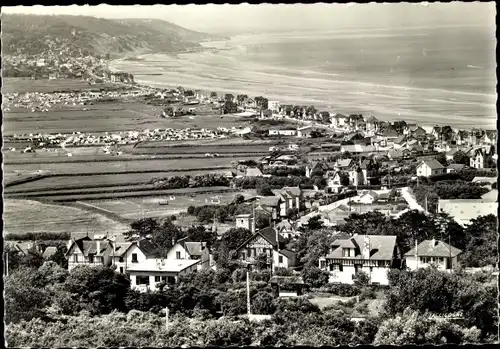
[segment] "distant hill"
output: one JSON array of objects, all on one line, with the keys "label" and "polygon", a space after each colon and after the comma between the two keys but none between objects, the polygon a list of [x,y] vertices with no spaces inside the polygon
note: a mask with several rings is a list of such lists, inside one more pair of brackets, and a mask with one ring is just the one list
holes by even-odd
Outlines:
[{"label": "distant hill", "polygon": [[[36,15],[2,14],[2,54],[9,55],[25,54],[30,55],[42,54],[51,51],[55,51],[59,48],[70,48],[69,52],[80,51],[91,55],[96,54],[100,55],[108,53],[113,57],[135,52],[148,53],[172,53],[201,48],[200,42],[222,40],[226,38],[189,30],[166,21],[155,19],[128,19],[114,20],[83,16],[42,16]],[[64,54],[69,54],[67,49]]]}]

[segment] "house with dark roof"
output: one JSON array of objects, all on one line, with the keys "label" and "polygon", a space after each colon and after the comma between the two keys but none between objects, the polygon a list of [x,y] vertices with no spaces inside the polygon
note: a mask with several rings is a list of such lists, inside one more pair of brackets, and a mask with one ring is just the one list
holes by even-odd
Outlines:
[{"label": "house with dark roof", "polygon": [[416,168],[416,172],[417,176],[429,177],[433,175],[443,174],[445,167],[435,159],[429,159],[421,162]]},{"label": "house with dark roof", "polygon": [[283,217],[287,216],[288,210],[291,209],[295,209],[300,211],[304,206],[304,197],[302,191],[299,187],[283,187],[278,195],[280,198],[280,205],[279,216]]},{"label": "house with dark roof", "polygon": [[68,270],[71,270],[77,266],[81,265],[96,266],[111,266],[112,262],[112,246],[110,240],[93,240],[88,237],[85,237],[78,240],[71,241],[66,255],[68,259]]},{"label": "house with dark roof", "polygon": [[396,240],[397,236],[371,235],[355,235],[351,237],[340,237],[332,243],[330,251],[327,255],[319,259],[319,267],[330,274],[329,281],[333,283],[353,284],[358,274],[362,272],[366,273],[369,277],[371,284],[375,284],[388,285],[388,281],[387,272],[393,268],[399,268],[401,255]]},{"label": "house with dark roof", "polygon": [[148,239],[141,239],[141,240],[130,242],[112,242],[112,249],[111,253],[112,265],[116,266],[116,271],[123,274],[123,273],[127,272],[128,268],[138,263],[144,262],[149,259],[153,259],[158,256],[158,252],[154,245]]},{"label": "house with dark roof", "polygon": [[483,135],[479,140],[479,143],[483,145],[494,145],[496,142],[496,137],[497,133],[496,130],[486,130]]},{"label": "house with dark roof", "polygon": [[416,270],[420,268],[424,268],[434,266],[441,270],[451,271],[458,266],[458,256],[463,252],[459,249],[454,247],[443,241],[433,239],[431,240],[426,240],[421,242],[405,254],[404,257],[406,263],[406,267],[411,270]]},{"label": "house with dark roof", "polygon": [[183,239],[179,240],[168,250],[166,258],[168,260],[174,259],[177,260],[200,260],[198,267],[201,269],[206,269],[213,266],[213,259],[208,246],[206,242],[199,242],[187,241],[187,237]]},{"label": "house with dark roof", "polygon": [[478,147],[471,151],[470,162],[470,167],[478,169],[489,168],[493,167],[493,163],[492,158],[494,154],[493,146],[487,146],[485,147]]},{"label": "house with dark roof", "polygon": [[252,267],[256,264],[259,256],[266,256],[267,265],[274,269],[278,267],[290,268],[295,266],[296,262],[296,253],[286,248],[285,244],[285,240],[278,232],[278,231],[270,227],[268,227],[258,231],[254,234],[237,248],[238,259],[242,262]]},{"label": "house with dark roof", "polygon": [[372,134],[373,134],[379,130],[379,120],[374,117],[375,116],[369,116],[365,121],[366,132]]},{"label": "house with dark roof", "polygon": [[281,196],[259,196],[256,200],[257,205],[255,209],[260,209],[264,210],[270,214],[273,220],[274,220],[278,219],[280,210],[280,204],[281,204],[283,200]]},{"label": "house with dark roof", "polygon": [[457,173],[463,171],[467,166],[463,164],[449,164],[446,169],[446,173]]}]

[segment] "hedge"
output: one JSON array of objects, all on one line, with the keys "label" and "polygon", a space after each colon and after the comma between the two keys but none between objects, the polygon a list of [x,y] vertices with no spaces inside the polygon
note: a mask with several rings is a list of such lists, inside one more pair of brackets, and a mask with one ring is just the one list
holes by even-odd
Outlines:
[{"label": "hedge", "polygon": [[50,240],[50,241],[57,240],[68,240],[71,238],[69,232],[54,233],[52,232],[40,232],[36,233],[32,232],[28,232],[26,233],[9,233],[5,234],[4,239],[7,241],[17,241]]}]

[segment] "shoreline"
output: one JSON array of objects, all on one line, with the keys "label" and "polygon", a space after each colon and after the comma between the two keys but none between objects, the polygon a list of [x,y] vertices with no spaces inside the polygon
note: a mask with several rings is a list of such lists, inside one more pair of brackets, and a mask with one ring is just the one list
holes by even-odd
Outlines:
[{"label": "shoreline", "polygon": [[[128,55],[122,59],[109,61],[109,69],[117,71],[127,71],[126,67],[122,68],[124,64],[138,65],[136,72],[132,71],[136,85],[159,90],[181,86],[186,88],[213,91],[218,93],[245,94],[251,97],[262,96],[271,100],[278,100],[281,104],[304,105],[314,105],[317,109],[328,111],[332,114],[362,114],[368,116],[372,115],[381,120],[392,122],[402,120],[428,127],[449,125],[458,129],[470,129],[474,127],[481,127],[485,129],[496,129],[496,109],[491,116],[476,116],[475,108],[489,110],[495,106],[491,101],[485,102],[480,98],[497,98],[490,94],[431,88],[410,87],[380,84],[358,81],[338,81],[291,75],[276,75],[277,83],[273,83],[273,75],[257,71],[247,72],[248,77],[223,79],[226,68],[214,65],[213,69],[221,71],[197,74],[198,69],[202,72],[204,57],[185,58],[194,54],[209,55],[222,51],[235,50],[235,47],[214,47],[208,42],[203,44],[204,49],[170,54],[154,53]],[[156,63],[147,60],[153,56],[160,56]],[[328,89],[332,85],[343,94],[339,97],[335,90]],[[469,102],[456,97],[457,95],[468,96]],[[434,96],[440,93],[449,95],[440,99]],[[231,40],[217,42],[215,46],[221,46]],[[329,95],[340,101],[323,99]],[[422,93],[422,98],[409,96]],[[436,104],[437,108],[432,110],[432,104]],[[269,92],[266,86],[271,83]],[[460,112],[462,104],[464,112]],[[362,92],[363,87],[368,92]],[[376,104],[366,103],[372,101]],[[478,120],[482,121],[478,126]]]}]

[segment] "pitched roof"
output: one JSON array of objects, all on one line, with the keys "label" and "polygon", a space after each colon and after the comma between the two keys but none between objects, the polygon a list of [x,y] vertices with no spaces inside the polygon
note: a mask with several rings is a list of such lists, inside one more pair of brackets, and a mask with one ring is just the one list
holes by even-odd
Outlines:
[{"label": "pitched roof", "polygon": [[345,167],[349,167],[351,165],[352,159],[348,158],[349,159],[338,159],[335,164],[334,166],[342,168]]},{"label": "pitched roof", "polygon": [[463,164],[451,164],[446,167],[449,169],[453,169],[457,171],[461,170],[466,166]]},{"label": "pitched roof", "polygon": [[402,144],[406,139],[406,135],[401,135],[393,142],[396,144]]},{"label": "pitched roof", "polygon": [[444,167],[443,165],[436,160],[434,159],[428,159],[428,160],[421,161],[423,162],[417,167],[419,167],[424,164],[426,164],[429,168],[434,169],[443,169]]},{"label": "pitched roof", "polygon": [[281,191],[282,193],[285,192],[292,196],[297,197],[301,195],[301,191],[300,187],[283,187]]},{"label": "pitched roof", "polygon": [[442,241],[438,240],[425,240],[420,243],[405,254],[404,256],[415,256],[416,253],[418,256],[435,257],[450,257],[454,257],[461,253],[461,250],[450,245]]},{"label": "pitched roof", "polygon": [[247,168],[245,172],[245,175],[249,177],[257,177],[262,176],[262,172],[257,168]]},{"label": "pitched roof", "polygon": [[366,123],[373,123],[378,122],[378,118],[377,120],[374,116],[370,116],[366,121]]},{"label": "pitched roof", "polygon": [[388,151],[388,155],[389,157],[394,159],[395,158],[402,158],[403,156],[403,151],[398,149],[392,149]]},{"label": "pitched roof", "polygon": [[106,241],[98,241],[92,240],[90,241],[83,241],[81,247],[82,251],[85,256],[91,255],[102,256],[102,255],[107,248],[110,242]]},{"label": "pitched roof", "polygon": [[293,228],[292,224],[287,220],[283,220],[277,224],[276,225],[275,227],[278,231],[283,230],[292,230]]},{"label": "pitched roof", "polygon": [[482,200],[487,201],[492,201],[497,202],[498,198],[498,191],[497,189],[493,189],[488,192],[482,195],[481,198]]},{"label": "pitched roof", "polygon": [[265,206],[274,207],[278,206],[280,199],[280,197],[274,196],[262,196],[257,199],[260,205]]},{"label": "pitched roof", "polygon": [[185,248],[189,255],[192,256],[201,256],[203,248],[206,246],[206,242],[184,242]]},{"label": "pitched roof", "polygon": [[472,183],[481,182],[483,182],[492,184],[497,182],[497,177],[474,177],[472,181]]},{"label": "pitched roof", "polygon": [[268,227],[258,231],[240,245],[237,249],[238,250],[247,245],[249,241],[251,241],[256,238],[254,237],[260,236],[262,237],[270,243],[273,247],[273,248],[277,248],[277,244],[276,235],[278,235],[278,240],[279,238],[280,245],[285,243],[285,239],[279,234],[276,234],[276,232],[272,227]]},{"label": "pitched roof", "polygon": [[[344,238],[336,240],[331,246],[339,246],[325,257],[329,259],[357,259],[362,258],[362,251],[364,244],[365,235],[355,235],[355,236],[346,239]],[[392,260],[394,249],[396,246],[396,236],[372,235],[366,235],[368,237],[370,244],[370,259],[379,260]],[[357,252],[356,256],[350,257],[343,257],[342,248],[356,248]]]},{"label": "pitched roof", "polygon": [[397,138],[399,136],[397,132],[393,126],[391,125],[389,125],[384,131],[382,134],[384,137]]},{"label": "pitched roof", "polygon": [[48,246],[43,253],[43,255],[41,255],[45,258],[48,258],[55,254],[57,251],[57,247],[53,246]]},{"label": "pitched roof", "polygon": [[200,263],[200,260],[184,259],[166,259],[160,260],[152,259],[148,259],[143,262],[134,264],[127,268],[127,271],[132,272],[166,272],[164,273],[173,272],[179,272],[192,266],[196,264]]}]

